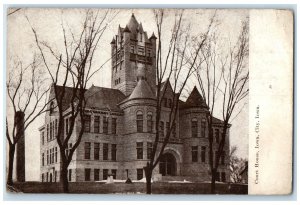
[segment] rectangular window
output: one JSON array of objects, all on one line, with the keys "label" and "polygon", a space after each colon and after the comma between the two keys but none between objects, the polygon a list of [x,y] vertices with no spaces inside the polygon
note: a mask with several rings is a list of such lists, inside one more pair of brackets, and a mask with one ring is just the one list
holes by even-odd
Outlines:
[{"label": "rectangular window", "polygon": [[143,142],[138,142],[136,143],[137,155],[137,159],[143,159]]},{"label": "rectangular window", "polygon": [[226,176],[225,172],[222,172],[221,175],[221,180],[222,182],[226,182]]},{"label": "rectangular window", "polygon": [[201,148],[201,162],[205,163],[206,157],[206,148],[207,147],[203,146]]},{"label": "rectangular window", "polygon": [[71,181],[72,181],[72,169],[69,169],[68,174],[68,180]]},{"label": "rectangular window", "polygon": [[215,154],[214,158],[215,156],[214,160],[216,161],[217,159],[218,151],[215,151],[214,155]]},{"label": "rectangular window", "polygon": [[192,133],[192,137],[195,138],[198,136],[198,121],[195,119],[192,120],[192,125],[191,129]]},{"label": "rectangular window", "polygon": [[42,166],[44,166],[44,153],[42,153]]},{"label": "rectangular window", "polygon": [[48,182],[49,174],[47,171],[46,176],[46,182]]},{"label": "rectangular window", "polygon": [[225,165],[225,152],[223,150],[221,157],[221,165]]},{"label": "rectangular window", "polygon": [[55,163],[57,163],[57,156],[58,152],[57,151],[57,147],[55,147]]},{"label": "rectangular window", "polygon": [[150,57],[151,55],[151,50],[149,49],[147,49],[147,56]]},{"label": "rectangular window", "polygon": [[216,172],[216,181],[220,181],[220,173],[218,172]]},{"label": "rectangular window", "polygon": [[144,55],[144,51],[145,53],[144,48],[145,47],[139,46],[138,46],[138,55]]},{"label": "rectangular window", "polygon": [[108,160],[108,143],[103,143],[103,160]]},{"label": "rectangular window", "polygon": [[52,148],[52,163],[55,163],[55,148]]},{"label": "rectangular window", "polygon": [[103,132],[104,134],[108,134],[108,118],[107,117],[103,117]]},{"label": "rectangular window", "polygon": [[142,113],[138,113],[136,116],[137,130],[137,132],[143,132],[143,114]]},{"label": "rectangular window", "polygon": [[162,121],[160,121],[160,126],[159,133],[160,137],[164,137],[164,122]]},{"label": "rectangular window", "polygon": [[147,117],[147,132],[151,133],[153,131],[153,127],[152,114],[148,114]]},{"label": "rectangular window", "polygon": [[52,122],[50,122],[50,142],[52,139]]},{"label": "rectangular window", "polygon": [[49,163],[49,150],[47,150],[47,166]]},{"label": "rectangular window", "polygon": [[94,119],[94,133],[100,133],[100,116],[95,116]]},{"label": "rectangular window", "polygon": [[52,147],[49,151],[49,164],[52,164]]},{"label": "rectangular window", "polygon": [[108,169],[103,169],[103,180],[106,180],[108,176]]},{"label": "rectangular window", "polygon": [[169,108],[172,108],[173,103],[172,100],[173,99],[168,99],[168,104]]},{"label": "rectangular window", "polygon": [[52,124],[52,130],[53,128],[52,135],[52,141],[55,137],[55,121],[53,121]]},{"label": "rectangular window", "polygon": [[42,137],[42,145],[44,145],[44,143],[45,139],[43,138],[45,138],[44,133],[44,132],[41,133]]},{"label": "rectangular window", "polygon": [[47,141],[51,141],[49,139],[49,124],[47,124]]},{"label": "rectangular window", "polygon": [[170,122],[166,122],[166,133],[169,133],[170,129]]},{"label": "rectangular window", "polygon": [[99,181],[100,180],[99,175],[100,170],[98,169],[94,169],[94,181]]},{"label": "rectangular window", "polygon": [[137,180],[139,180],[143,179],[143,169],[137,169]]},{"label": "rectangular window", "polygon": [[58,121],[59,120],[55,119],[55,138],[58,132]]},{"label": "rectangular window", "polygon": [[66,149],[66,156],[68,157],[70,153],[72,147],[72,143],[69,143],[69,145]]},{"label": "rectangular window", "polygon": [[56,182],[57,178],[57,171],[54,171],[54,182]]},{"label": "rectangular window", "polygon": [[151,159],[151,156],[153,148],[153,143],[151,142],[147,142],[147,159]]},{"label": "rectangular window", "polygon": [[99,152],[100,150],[100,143],[94,143],[94,160],[98,160],[100,159],[99,155],[100,156]]},{"label": "rectangular window", "polygon": [[198,160],[198,146],[192,146],[192,162],[197,162]]},{"label": "rectangular window", "polygon": [[112,161],[116,161],[117,146],[116,144],[112,144],[111,147],[112,148],[111,151],[111,159]]},{"label": "rectangular window", "polygon": [[90,181],[90,175],[91,169],[85,169],[85,181]]},{"label": "rectangular window", "polygon": [[219,129],[215,129],[215,139],[216,143],[219,143]]},{"label": "rectangular window", "polygon": [[130,45],[130,53],[134,53],[134,45]]},{"label": "rectangular window", "polygon": [[89,142],[85,142],[84,151],[85,149],[85,156],[84,154],[85,158],[86,159],[90,159],[91,145],[91,143]]},{"label": "rectangular window", "polygon": [[68,134],[69,124],[69,120],[67,117],[66,119],[65,122],[66,120],[65,125],[65,131],[67,137]]},{"label": "rectangular window", "polygon": [[201,123],[201,135],[204,139],[206,136],[205,137],[206,134],[206,123],[207,122],[203,121]]},{"label": "rectangular window", "polygon": [[177,130],[176,126],[176,122],[174,122],[174,127],[172,131],[173,137],[176,138],[176,128]]},{"label": "rectangular window", "polygon": [[84,131],[86,132],[90,132],[91,120],[91,116],[89,115],[85,115],[84,118]]},{"label": "rectangular window", "polygon": [[111,131],[112,134],[116,134],[117,123],[117,119],[116,118],[112,118]]},{"label": "rectangular window", "polygon": [[55,152],[53,151],[55,151],[53,147],[52,149],[52,163],[56,162],[55,161]]},{"label": "rectangular window", "polygon": [[112,169],[111,171],[112,173],[113,179],[116,179],[117,171],[116,169]]},{"label": "rectangular window", "polygon": [[42,173],[42,182],[44,182],[44,173]]}]

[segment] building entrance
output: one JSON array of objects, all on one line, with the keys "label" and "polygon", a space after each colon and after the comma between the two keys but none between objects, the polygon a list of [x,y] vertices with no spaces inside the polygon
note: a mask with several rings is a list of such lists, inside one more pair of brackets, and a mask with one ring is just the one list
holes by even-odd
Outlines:
[{"label": "building entrance", "polygon": [[163,175],[161,176],[175,176],[176,174],[176,159],[172,154],[168,153],[164,154],[161,157],[159,165],[159,173]]}]

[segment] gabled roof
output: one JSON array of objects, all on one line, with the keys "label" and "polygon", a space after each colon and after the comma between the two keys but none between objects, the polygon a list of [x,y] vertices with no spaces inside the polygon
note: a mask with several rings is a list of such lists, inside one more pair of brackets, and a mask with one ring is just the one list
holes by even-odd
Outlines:
[{"label": "gabled roof", "polygon": [[212,123],[215,124],[223,124],[223,121],[215,117],[212,118]]},{"label": "gabled roof", "polygon": [[155,99],[155,96],[149,84],[144,79],[140,79],[142,80],[139,80],[136,86],[132,92],[128,99],[137,99],[146,98]]},{"label": "gabled roof", "polygon": [[87,102],[86,108],[104,109],[108,109],[114,111],[121,111],[117,104],[121,102],[121,101],[125,99],[125,95],[120,91],[116,89],[107,88],[95,86],[91,86],[86,92],[85,94]]},{"label": "gabled roof", "polygon": [[[62,109],[65,110],[69,107],[72,99],[73,93],[74,88],[65,86],[55,85],[56,89],[58,93],[58,94],[57,98],[58,96],[59,98],[64,90],[64,96],[62,102]],[[54,86],[52,85],[50,92],[50,96],[49,98],[50,100],[56,97],[55,96]]]},{"label": "gabled roof", "polygon": [[[168,77],[165,81],[161,82],[161,86],[159,87],[161,87],[161,91],[164,91],[162,90],[167,89],[167,87],[170,87],[173,92],[173,89],[170,83],[169,79]],[[158,86],[157,84],[156,86]]]},{"label": "gabled roof", "polygon": [[[121,112],[122,111],[118,106],[117,104],[119,103],[127,97],[120,91],[116,89],[107,88],[95,86],[94,85],[85,91],[85,97],[87,101],[86,108],[104,109]],[[70,87],[65,87],[65,93],[62,106],[64,111],[65,110],[70,106],[70,105],[72,98],[74,88]],[[55,98],[54,89],[52,86],[50,93],[50,99]],[[56,85],[59,95],[63,90],[63,86]]]},{"label": "gabled roof", "polygon": [[208,108],[208,105],[207,107],[205,100],[204,102],[203,98],[196,87],[197,86],[195,86],[185,103],[181,103],[180,109],[191,108]]}]

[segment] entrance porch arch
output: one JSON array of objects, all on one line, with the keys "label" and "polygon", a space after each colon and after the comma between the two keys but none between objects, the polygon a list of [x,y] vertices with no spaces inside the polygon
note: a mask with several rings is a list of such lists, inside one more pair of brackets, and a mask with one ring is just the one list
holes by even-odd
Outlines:
[{"label": "entrance porch arch", "polygon": [[180,175],[180,168],[181,158],[177,151],[169,148],[165,150],[160,159],[159,166],[159,173],[163,175],[161,176],[173,176]]}]

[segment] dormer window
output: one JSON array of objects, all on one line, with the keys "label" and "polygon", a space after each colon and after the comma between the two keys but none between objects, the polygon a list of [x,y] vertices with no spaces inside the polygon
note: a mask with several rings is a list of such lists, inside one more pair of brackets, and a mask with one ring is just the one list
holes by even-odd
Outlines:
[{"label": "dormer window", "polygon": [[54,111],[54,104],[53,100],[50,104],[50,111],[49,109],[51,115]]}]

